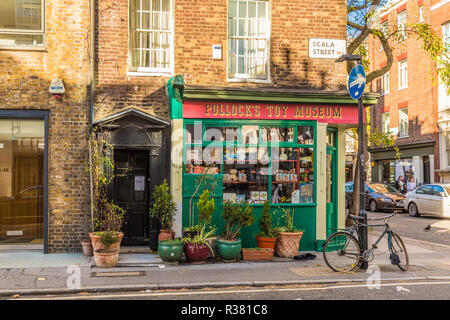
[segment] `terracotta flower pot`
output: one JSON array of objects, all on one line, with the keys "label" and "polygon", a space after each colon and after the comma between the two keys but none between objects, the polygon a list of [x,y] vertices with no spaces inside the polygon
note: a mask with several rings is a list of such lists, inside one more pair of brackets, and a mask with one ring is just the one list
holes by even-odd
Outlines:
[{"label": "terracotta flower pot", "polygon": [[94,257],[95,265],[98,267],[110,268],[116,266],[119,256],[119,251],[117,250],[111,250],[107,252],[103,249],[96,249],[98,250],[94,250]]},{"label": "terracotta flower pot", "polygon": [[270,249],[275,250],[275,246],[277,238],[269,238],[256,236],[257,243],[257,247],[260,248],[266,248]]},{"label": "terracotta flower pot", "polygon": [[210,252],[209,246],[205,245],[198,245],[191,243],[186,243],[185,246],[185,252],[186,256],[190,263],[196,264],[205,263],[206,259],[207,259]]},{"label": "terracotta flower pot", "polygon": [[[89,236],[91,239],[94,252],[98,249],[104,249],[104,245],[101,242],[101,237],[100,235],[96,235],[95,232],[93,233],[89,233]],[[115,243],[111,244],[110,249],[111,250],[117,250],[118,252],[120,251],[120,247],[121,241],[124,235],[122,232],[119,232],[118,237],[118,241]]]},{"label": "terracotta flower pot", "polygon": [[302,238],[303,232],[295,233],[280,232],[280,237],[277,243],[276,248],[276,253],[281,257],[293,258],[294,256],[298,255],[298,252],[301,236]]},{"label": "terracotta flower pot", "polygon": [[174,231],[170,230],[165,230],[161,229],[159,234],[158,235],[158,241],[163,241],[170,240],[174,238]]},{"label": "terracotta flower pot", "polygon": [[90,240],[82,240],[80,242],[82,246],[84,255],[87,256],[92,256],[93,254],[93,248],[92,241]]}]

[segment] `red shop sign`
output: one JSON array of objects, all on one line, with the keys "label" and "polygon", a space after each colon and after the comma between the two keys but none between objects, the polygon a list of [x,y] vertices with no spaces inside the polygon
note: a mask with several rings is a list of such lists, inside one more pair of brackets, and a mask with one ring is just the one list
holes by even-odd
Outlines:
[{"label": "red shop sign", "polygon": [[245,119],[284,120],[316,120],[320,122],[331,123],[346,123],[353,124],[358,123],[358,110],[357,106],[338,105],[318,105],[296,104],[282,104],[235,102],[185,101],[183,104],[183,118],[239,119]]}]

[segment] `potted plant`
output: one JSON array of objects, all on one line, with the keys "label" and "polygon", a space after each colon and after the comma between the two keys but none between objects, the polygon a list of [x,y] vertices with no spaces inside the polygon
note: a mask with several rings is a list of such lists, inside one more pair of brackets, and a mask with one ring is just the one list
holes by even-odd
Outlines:
[{"label": "potted plant", "polygon": [[171,240],[159,241],[158,244],[158,253],[159,257],[163,260],[164,263],[169,264],[178,264],[180,259],[181,258],[183,254],[184,244],[182,240],[180,239],[174,239],[176,240]]},{"label": "potted plant", "polygon": [[103,266],[111,266],[117,262],[121,241],[124,235],[121,230],[125,212],[122,208],[112,202],[108,195],[109,184],[114,180],[114,165],[111,157],[113,149],[112,145],[108,143],[108,140],[104,132],[99,132],[95,131],[90,135],[89,142],[89,164],[87,170],[89,172],[91,183],[91,232],[89,234],[92,244],[94,260]]},{"label": "potted plant", "polygon": [[260,229],[260,233],[256,235],[257,245],[258,248],[268,248],[274,250],[275,248],[275,244],[277,239],[275,235],[276,235],[275,229],[272,224],[272,216],[270,212],[270,207],[269,202],[267,199],[264,204],[262,215],[259,221]]},{"label": "potted plant", "polygon": [[211,196],[209,189],[204,189],[201,195],[197,204],[199,215],[199,223],[196,225],[184,228],[183,233],[183,237],[189,238],[193,238],[199,233],[201,229],[203,224],[209,225],[212,217],[212,214],[215,210],[215,204],[214,200]]},{"label": "potted plant", "polygon": [[107,268],[114,267],[117,263],[119,256],[119,252],[120,248],[112,245],[116,244],[119,240],[119,236],[117,232],[111,231],[105,231],[103,232],[99,232],[96,234],[100,236],[100,241],[104,248],[101,248],[94,250],[94,259],[96,267],[105,267]]},{"label": "potted plant", "polygon": [[276,232],[278,236],[278,240],[276,244],[276,252],[278,256],[283,257],[292,258],[297,255],[301,238],[303,234],[303,230],[299,230],[293,226],[294,215],[293,208],[292,211],[292,216],[290,210],[286,209],[282,209],[283,213],[284,221],[284,225],[277,228]]},{"label": "potted plant", "polygon": [[93,247],[91,239],[85,239],[80,241],[81,244],[83,249],[83,254],[86,256],[92,256],[93,254]]},{"label": "potted plant", "polygon": [[242,247],[241,243],[241,239],[238,238],[242,227],[252,225],[255,219],[253,215],[252,209],[248,204],[244,205],[233,203],[228,201],[224,203],[222,216],[226,224],[223,238],[217,238],[217,249],[222,261],[227,262],[232,262],[239,258]]},{"label": "potted plant", "polygon": [[273,261],[274,254],[274,250],[270,248],[243,248],[242,251],[242,257],[244,261]]},{"label": "potted plant", "polygon": [[214,258],[214,253],[209,242],[213,237],[215,233],[216,229],[215,228],[206,232],[206,224],[204,224],[198,234],[192,238],[183,238],[183,242],[185,243],[184,251],[187,258],[190,262],[196,264],[205,263],[206,260],[211,252]]},{"label": "potted plant", "polygon": [[159,220],[161,227],[160,232],[158,236],[158,241],[168,240],[173,238],[173,232],[172,228],[174,220],[174,216],[176,212],[176,206],[172,199],[172,195],[170,193],[169,187],[165,179],[161,185],[155,186],[153,194],[153,205],[149,211],[151,217],[155,218],[155,217]]}]

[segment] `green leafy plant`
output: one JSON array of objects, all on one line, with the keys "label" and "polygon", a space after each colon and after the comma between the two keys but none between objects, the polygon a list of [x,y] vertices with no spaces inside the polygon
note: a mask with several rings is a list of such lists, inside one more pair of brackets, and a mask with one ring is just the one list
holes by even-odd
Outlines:
[{"label": "green leafy plant", "polygon": [[214,257],[214,253],[209,243],[209,241],[215,238],[216,228],[206,231],[206,224],[205,224],[194,237],[186,237],[181,240],[185,243],[191,243],[195,245],[197,247],[200,245],[207,245],[211,252]]},{"label": "green leafy plant", "polygon": [[114,173],[114,164],[112,160],[113,146],[108,142],[108,138],[106,132],[94,130],[89,137],[89,163],[85,170],[90,174],[91,185],[91,224],[90,229],[94,232],[100,231],[107,232],[120,232],[123,223],[125,212],[121,207],[117,205],[109,198],[108,193],[109,186],[113,181],[116,175]]},{"label": "green leafy plant", "polygon": [[100,242],[104,245],[105,249],[104,248],[105,252],[109,252],[110,250],[110,246],[118,241],[119,237],[117,232],[111,231],[106,231],[102,232],[97,232],[96,235],[98,235],[102,238],[100,238]]},{"label": "green leafy plant", "polygon": [[202,224],[209,225],[212,217],[212,214],[215,210],[215,206],[214,199],[212,198],[210,193],[208,189],[204,189],[201,195],[197,204],[197,207],[199,211],[199,225],[202,226]]},{"label": "green leafy plant", "polygon": [[273,238],[277,235],[276,234],[275,230],[272,224],[272,215],[271,215],[269,202],[267,199],[264,204],[262,215],[259,221],[260,228],[261,232],[257,234],[257,236],[267,238]]},{"label": "green leafy plant", "polygon": [[246,205],[238,204],[228,201],[224,203],[222,216],[226,223],[224,234],[224,240],[234,240],[238,238],[241,229],[245,226],[249,226],[254,223],[255,219],[253,215],[253,210],[247,203]]},{"label": "green leafy plant", "polygon": [[162,231],[163,230],[171,230],[173,225],[174,220],[174,216],[176,212],[176,206],[172,199],[172,195],[170,193],[170,189],[165,179],[161,185],[155,186],[154,191],[152,195],[154,201],[153,205],[149,210],[151,217],[156,218],[160,221]]},{"label": "green leafy plant", "polygon": [[294,219],[294,208],[289,209],[283,208],[280,210],[282,211],[282,215],[281,217],[283,221],[281,225],[277,224],[279,225],[275,228],[275,233],[276,237],[279,237],[280,232],[293,233],[305,232],[303,231],[305,230],[298,229],[295,227],[293,223]]}]

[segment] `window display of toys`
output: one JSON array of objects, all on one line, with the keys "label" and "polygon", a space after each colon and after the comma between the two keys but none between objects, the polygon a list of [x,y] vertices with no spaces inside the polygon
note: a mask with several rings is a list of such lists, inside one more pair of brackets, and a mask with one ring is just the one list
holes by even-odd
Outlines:
[{"label": "window display of toys", "polygon": [[236,169],[231,169],[230,172],[230,181],[233,182],[238,182],[239,180],[238,174],[238,170]]},{"label": "window display of toys", "polygon": [[223,200],[224,202],[228,201],[232,202],[236,202],[236,197],[237,197],[236,193],[223,193]]},{"label": "window display of toys", "polygon": [[239,203],[245,203],[245,194],[237,194],[236,198],[236,202]]},{"label": "window display of toys", "polygon": [[239,182],[247,182],[247,177],[246,170],[241,170],[241,172],[239,172],[238,177]]}]

